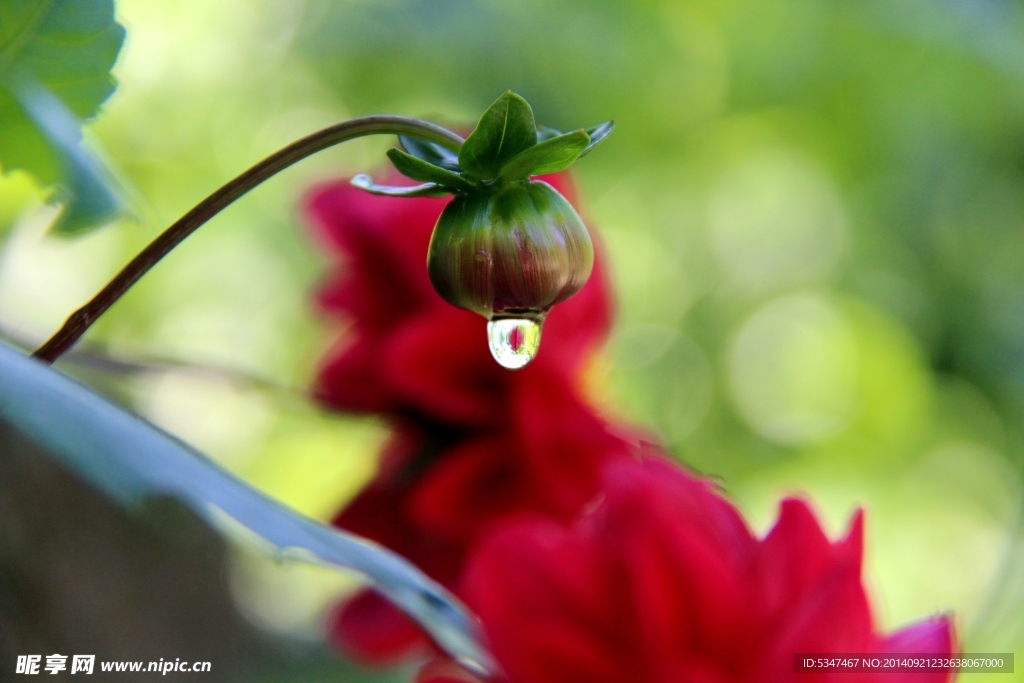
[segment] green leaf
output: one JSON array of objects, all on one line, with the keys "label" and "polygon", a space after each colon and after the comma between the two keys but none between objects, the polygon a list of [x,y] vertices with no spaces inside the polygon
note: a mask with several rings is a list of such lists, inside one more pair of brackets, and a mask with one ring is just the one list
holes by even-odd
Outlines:
[{"label": "green leaf", "polygon": [[527,102],[520,96],[508,91],[492,104],[482,116],[476,128],[461,146],[458,157],[462,172],[482,180],[494,178],[505,163],[517,154],[537,143],[537,131],[532,110]]},{"label": "green leaf", "polygon": [[456,172],[460,171],[457,154],[437,144],[411,136],[401,135],[399,140],[404,150],[413,156],[432,164]]},{"label": "green leaf", "polygon": [[579,154],[580,159],[591,152],[593,148],[599,144],[614,130],[615,124],[613,119],[593,127],[585,129],[590,139],[589,145]]},{"label": "green leaf", "polygon": [[420,159],[396,148],[388,150],[387,155],[397,170],[404,175],[414,180],[436,184],[456,190],[471,190],[475,188],[475,184],[465,179],[459,174]]},{"label": "green leaf", "polygon": [[533,175],[540,175],[562,171],[573,163],[590,143],[590,139],[586,132],[581,130],[551,138],[519,153],[503,166],[500,171],[500,176],[507,180],[517,180]]},{"label": "green leaf", "polygon": [[71,235],[84,232],[92,228],[102,226],[121,211],[121,202],[111,189],[115,184],[109,173],[79,145],[80,123],[58,98],[25,74],[11,79],[11,90],[25,111],[60,159],[65,178],[54,197],[65,206],[52,229],[58,234]]},{"label": "green leaf", "polygon": [[401,187],[376,185],[370,176],[365,174],[360,174],[353,177],[350,181],[352,185],[372,194],[385,196],[400,197],[442,197],[452,193],[451,191],[435,183],[427,183],[410,187]]},{"label": "green leaf", "polygon": [[[166,497],[177,499],[224,536],[243,539],[279,559],[357,571],[372,581],[375,589],[422,626],[447,653],[481,671],[492,670],[491,659],[481,643],[475,618],[447,591],[403,558],[373,543],[304,517],[263,495],[179,441],[53,369],[0,343],[0,421],[44,450],[51,457],[125,508],[136,509],[149,498]],[[8,457],[0,446],[0,458]]]},{"label": "green leaf", "polygon": [[[96,172],[98,163],[88,158],[78,145],[81,135],[79,120],[93,116],[100,105],[115,89],[110,72],[124,39],[124,29],[115,22],[113,0],[0,0],[0,163],[5,171],[18,168],[30,171],[43,185],[64,184],[65,198],[81,205],[66,207],[63,220],[65,229],[81,229],[106,219],[112,194],[103,192],[104,178]],[[47,92],[72,124],[73,135],[55,134],[41,123],[39,98],[33,92]],[[52,102],[44,107],[53,111]]]}]

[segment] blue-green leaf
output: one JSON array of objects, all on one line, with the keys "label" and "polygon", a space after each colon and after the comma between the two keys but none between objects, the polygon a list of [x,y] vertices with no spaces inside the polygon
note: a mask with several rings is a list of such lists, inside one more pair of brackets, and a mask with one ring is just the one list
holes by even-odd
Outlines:
[{"label": "blue-green leaf", "polygon": [[375,184],[370,176],[365,174],[359,174],[350,179],[352,185],[372,194],[384,196],[401,197],[442,197],[452,193],[451,191],[435,183],[426,183],[419,185],[407,187],[385,186]]},{"label": "blue-green leaf", "polygon": [[401,557],[373,543],[300,516],[253,489],[184,444],[49,367],[0,342],[0,419],[118,504],[131,509],[150,497],[170,497],[180,501],[216,530],[228,534],[239,525],[263,540],[266,547],[278,558],[355,570],[371,580],[374,588],[421,625],[445,652],[481,672],[493,671],[492,661],[481,643],[475,618],[447,591]]},{"label": "blue-green leaf", "polygon": [[587,155],[599,144],[614,130],[615,123],[612,119],[608,121],[593,127],[585,129],[590,139],[588,146],[580,153],[579,158]]},{"label": "blue-green leaf", "polygon": [[43,88],[29,76],[23,74],[19,77],[11,79],[11,90],[38,130],[50,145],[51,149],[60,159],[64,176],[55,198],[63,204],[63,209],[52,229],[58,234],[71,235],[104,225],[121,212],[123,204],[111,189],[115,184],[106,169],[80,146],[81,124],[56,96]]},{"label": "blue-green leaf", "polygon": [[[100,104],[115,90],[110,72],[124,39],[124,29],[115,22],[113,0],[1,0],[0,5],[0,163],[5,171],[19,168],[29,171],[44,185],[63,185],[63,197],[69,204],[63,213],[62,226],[67,231],[86,229],[107,220],[114,197],[105,187],[105,179],[95,171],[100,166],[78,146],[81,135],[79,120],[94,116]],[[70,125],[71,134],[45,127],[54,118],[53,111]],[[50,99],[37,95],[45,92]]]},{"label": "blue-green leaf", "polygon": [[476,128],[461,146],[458,157],[460,166],[464,173],[482,180],[496,178],[501,167],[514,156],[537,143],[537,131],[533,113],[528,103],[521,96],[508,91],[494,102],[483,114]]},{"label": "blue-green leaf", "polygon": [[456,172],[460,171],[457,154],[435,143],[411,136],[401,135],[398,139],[404,150],[413,156],[432,164]]}]

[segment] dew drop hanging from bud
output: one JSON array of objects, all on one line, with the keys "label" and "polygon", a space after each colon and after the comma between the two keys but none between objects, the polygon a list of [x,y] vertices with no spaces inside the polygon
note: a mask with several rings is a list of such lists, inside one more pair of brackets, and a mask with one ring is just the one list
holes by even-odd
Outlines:
[{"label": "dew drop hanging from bud", "polygon": [[541,331],[541,326],[536,320],[507,318],[489,321],[487,325],[488,340],[491,353],[495,360],[504,368],[514,370],[524,367],[533,360],[539,350]]}]

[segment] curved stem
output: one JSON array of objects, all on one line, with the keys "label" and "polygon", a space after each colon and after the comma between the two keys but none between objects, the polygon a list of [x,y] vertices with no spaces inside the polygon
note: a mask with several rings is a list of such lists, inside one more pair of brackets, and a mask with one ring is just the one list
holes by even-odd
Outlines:
[{"label": "curved stem", "polygon": [[97,294],[85,305],[72,314],[54,335],[32,354],[35,358],[51,364],[79,340],[88,328],[149,270],[180,243],[206,222],[237,199],[272,176],[304,158],[324,149],[355,138],[377,134],[410,135],[433,142],[456,152],[464,141],[461,137],[435,124],[407,117],[378,115],[357,118],[324,129],[299,140],[264,159],[217,190],[169,227],[132,260]]}]

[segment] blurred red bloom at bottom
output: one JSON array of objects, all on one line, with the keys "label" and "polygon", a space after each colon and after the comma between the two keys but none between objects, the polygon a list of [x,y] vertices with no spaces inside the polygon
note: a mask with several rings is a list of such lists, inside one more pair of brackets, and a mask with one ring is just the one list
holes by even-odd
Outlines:
[{"label": "blurred red bloom at bottom", "polygon": [[[862,517],[858,512],[845,539],[830,543],[804,501],[784,500],[776,525],[763,541],[755,538],[734,508],[714,491],[711,485],[662,460],[648,459],[643,463],[614,461],[604,469],[604,500],[572,525],[539,518],[510,521],[481,542],[469,559],[461,593],[481,618],[497,659],[513,683],[711,683],[800,680],[804,683],[856,679],[856,673],[793,673],[793,653],[951,653],[955,646],[949,618],[931,618],[886,637],[876,634],[861,578]],[[436,661],[421,670],[418,683],[462,683],[475,680],[448,662]],[[916,673],[905,677],[919,683],[946,683],[950,673]],[[890,680],[904,680],[899,674],[890,674]]]},{"label": "blurred red bloom at bottom", "polygon": [[[458,592],[465,561],[478,541],[507,520],[524,514],[569,522],[601,494],[601,464],[613,460],[631,460],[640,449],[641,436],[618,434],[570,386],[537,371],[522,375],[510,390],[503,428],[458,433],[447,440],[412,423],[398,430],[385,450],[380,473],[335,519],[333,523],[384,545],[406,557],[433,578]],[[331,639],[350,656],[368,664],[390,664],[429,646],[422,632],[399,611],[374,594],[365,593],[339,607],[331,621]]]}]

